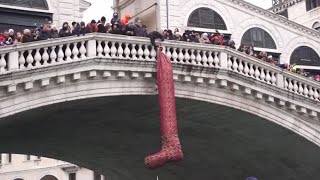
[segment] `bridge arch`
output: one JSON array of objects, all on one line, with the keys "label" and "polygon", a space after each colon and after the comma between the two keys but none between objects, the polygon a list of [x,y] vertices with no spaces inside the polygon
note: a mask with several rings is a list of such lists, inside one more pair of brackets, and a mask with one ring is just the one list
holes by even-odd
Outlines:
[{"label": "bridge arch", "polygon": [[220,15],[211,9],[203,7],[201,8],[199,8],[193,11],[189,17],[188,22],[188,27],[205,28],[212,29],[227,30],[227,27],[224,21]]},{"label": "bridge arch", "polygon": [[267,32],[263,29],[255,27],[256,28],[251,28],[246,31],[243,35],[241,39],[241,44],[248,45],[246,46],[251,46],[251,45],[258,48],[273,49],[277,49],[276,43],[269,33]]},{"label": "bridge arch", "polygon": [[[97,97],[112,96],[135,95],[156,95],[156,92],[154,91],[155,81],[151,79],[144,79],[138,78],[130,79],[130,74],[128,73],[126,77],[116,78],[115,75],[117,74],[115,71],[114,77],[110,77],[111,80],[106,83],[106,79],[100,78],[89,78],[88,80],[76,82],[71,81],[68,83],[66,82],[55,86],[43,88],[39,87],[39,89],[34,91],[25,91],[17,94],[13,94],[1,103],[3,108],[0,111],[0,117],[6,117],[21,112],[40,107],[62,102],[84,99]],[[298,134],[319,146],[320,146],[320,129],[317,127],[299,118],[299,115],[278,107],[262,100],[258,101],[254,98],[250,98],[243,94],[234,93],[227,88],[222,90],[220,86],[204,85],[200,87],[192,83],[176,82],[176,97],[197,100],[225,106],[237,109],[259,116],[288,129]],[[56,79],[53,77],[52,81]],[[276,90],[275,94],[279,92]]]}]

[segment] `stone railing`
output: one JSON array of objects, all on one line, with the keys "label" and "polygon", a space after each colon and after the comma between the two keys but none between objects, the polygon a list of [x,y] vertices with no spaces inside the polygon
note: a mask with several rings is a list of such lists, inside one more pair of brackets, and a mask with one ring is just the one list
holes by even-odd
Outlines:
[{"label": "stone railing", "polygon": [[[102,34],[89,34],[89,35],[77,37],[70,37],[33,43],[21,44],[16,46],[0,48],[0,74],[6,74],[18,71],[22,71],[65,63],[80,61],[92,58],[119,59],[124,59],[142,61],[156,61],[156,51],[149,41],[149,39],[136,37]],[[320,85],[319,83],[301,76],[284,70],[232,49],[222,46],[200,44],[170,41],[163,42],[163,52],[171,59],[173,63],[187,65],[196,66],[206,68],[225,69],[276,87],[313,100],[319,101]]]}]

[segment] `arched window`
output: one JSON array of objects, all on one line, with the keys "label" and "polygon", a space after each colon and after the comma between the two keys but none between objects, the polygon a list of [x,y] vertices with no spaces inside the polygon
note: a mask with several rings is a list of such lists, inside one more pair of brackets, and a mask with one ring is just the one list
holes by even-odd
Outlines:
[{"label": "arched window", "polygon": [[23,7],[30,8],[40,9],[49,10],[48,5],[46,0],[0,0],[0,4],[4,4],[7,5]]},{"label": "arched window", "polygon": [[318,54],[312,48],[305,46],[301,46],[297,48],[293,51],[293,52],[290,59],[290,64],[294,64],[294,63],[298,65],[315,66],[320,66],[320,58]]},{"label": "arched window", "polygon": [[43,177],[39,180],[58,180],[55,176],[49,175],[47,175]]},{"label": "arched window", "polygon": [[314,29],[318,31],[320,31],[320,23],[319,22],[315,22],[312,27]]},{"label": "arched window", "polygon": [[276,45],[271,35],[264,30],[260,28],[252,28],[245,32],[245,33],[242,38],[241,43],[247,46],[252,46],[262,48],[273,49],[277,49]]},{"label": "arched window", "polygon": [[25,180],[21,178],[15,178],[17,179],[13,179],[16,180]]},{"label": "arched window", "polygon": [[212,29],[227,30],[226,24],[220,15],[211,9],[207,8],[198,8],[192,12],[188,20],[188,26],[191,27],[195,27]]}]

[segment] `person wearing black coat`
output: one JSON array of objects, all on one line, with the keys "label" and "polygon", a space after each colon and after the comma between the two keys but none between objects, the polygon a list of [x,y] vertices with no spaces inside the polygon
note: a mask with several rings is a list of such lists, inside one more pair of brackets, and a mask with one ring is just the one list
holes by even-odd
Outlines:
[{"label": "person wearing black coat", "polygon": [[120,27],[118,23],[119,22],[115,22],[115,23],[112,27],[112,29],[111,33],[114,34],[118,34],[122,35],[123,33],[123,32]]},{"label": "person wearing black coat", "polygon": [[152,31],[154,32],[150,32],[148,35],[148,36],[150,39],[151,43],[154,47],[156,50],[158,46],[156,45],[155,40],[157,39],[161,39],[161,41],[164,41],[164,36],[160,33],[157,31]]},{"label": "person wearing black coat", "polygon": [[72,33],[72,35],[76,35],[78,36],[83,35],[83,36],[88,33],[92,33],[91,32],[86,26],[84,22],[82,22],[76,26]]},{"label": "person wearing black coat", "polygon": [[136,36],[135,29],[135,25],[132,23],[130,23],[126,25],[124,29],[124,35],[132,36]]},{"label": "person wearing black coat", "polygon": [[72,35],[71,30],[67,22],[64,22],[63,25],[62,29],[59,31],[59,37],[64,37],[71,36]]},{"label": "person wearing black coat", "polygon": [[51,33],[49,29],[48,25],[43,25],[43,27],[41,31],[40,29],[39,35],[37,39],[38,40],[46,40],[51,38]]}]

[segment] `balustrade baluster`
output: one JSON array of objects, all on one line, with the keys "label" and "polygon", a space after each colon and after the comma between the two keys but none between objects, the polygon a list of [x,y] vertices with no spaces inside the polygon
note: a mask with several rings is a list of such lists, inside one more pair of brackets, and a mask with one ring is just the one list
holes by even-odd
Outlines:
[{"label": "balustrade baluster", "polygon": [[110,48],[108,44],[109,42],[108,41],[104,41],[105,45],[103,49],[104,57],[108,58],[112,57],[110,55]]},{"label": "balustrade baluster", "polygon": [[284,78],[284,88],[287,90],[289,90],[288,86],[289,86],[288,78]]},{"label": "balustrade baluster", "polygon": [[115,44],[115,42],[112,42],[111,51],[111,57],[114,58],[116,57],[117,51]]},{"label": "balustrade baluster", "polygon": [[28,65],[27,66],[28,68],[32,68],[34,66],[32,64],[34,60],[32,54],[32,50],[28,50],[28,55],[26,60],[27,60]]},{"label": "balustrade baluster", "polygon": [[309,92],[308,88],[306,84],[304,84],[304,90],[303,95],[307,97],[309,96]]},{"label": "balustrade baluster", "polygon": [[63,45],[59,45],[58,58],[58,63],[62,63],[64,59],[63,60],[64,56],[63,49]]},{"label": "balustrade baluster", "polygon": [[166,50],[166,54],[168,58],[168,60],[169,58],[171,62],[172,60],[171,59],[172,55],[170,49],[170,47],[167,47]]},{"label": "balustrade baluster", "polygon": [[276,73],[272,72],[271,73],[271,81],[272,85],[277,85],[277,80],[276,75],[277,77]]},{"label": "balustrade baluster", "polygon": [[233,62],[235,60],[232,56],[228,54],[227,56],[228,62],[227,60],[227,65],[228,69],[232,70]]},{"label": "balustrade baluster", "polygon": [[86,53],[85,42],[81,42],[80,53],[81,54],[80,57],[82,59],[86,58]]},{"label": "balustrade baluster", "polygon": [[298,94],[299,92],[298,93],[299,88],[298,83],[296,80],[293,80],[293,91]]},{"label": "balustrade baluster", "polygon": [[[302,95],[304,91],[304,90],[303,86],[301,82],[298,83],[299,88],[298,89],[298,93]],[[295,82],[296,84],[296,81]]]},{"label": "balustrade baluster", "polygon": [[148,48],[148,45],[144,45],[144,49],[145,47],[144,52],[145,53],[143,53],[145,57],[145,60],[150,60],[150,56],[149,58],[150,54],[150,52]]},{"label": "balustrade baluster", "polygon": [[219,61],[220,63],[219,56],[218,52],[214,52],[214,60],[213,58],[214,65],[215,67],[219,67]]},{"label": "balustrade baluster", "polygon": [[266,70],[266,78],[265,79],[268,84],[272,84],[271,80],[270,71],[268,70]]},{"label": "balustrade baluster", "polygon": [[51,60],[51,64],[56,64],[57,55],[56,52],[56,46],[52,46],[51,49],[50,58]]},{"label": "balustrade baluster", "polygon": [[293,90],[294,87],[291,79],[288,78],[288,85],[289,83],[288,88],[289,91],[293,91],[294,93],[294,88]]},{"label": "balustrade baluster", "polygon": [[182,51],[184,50],[181,48],[179,48],[179,53],[178,58],[180,63],[184,63],[184,55]]},{"label": "balustrade baluster", "polygon": [[314,94],[313,87],[311,86],[309,86],[309,97],[312,99],[314,99]]},{"label": "balustrade baluster", "polygon": [[20,51],[19,55],[20,53],[19,60],[19,69],[25,69],[25,65],[26,61],[24,55],[25,51]]},{"label": "balustrade baluster", "polygon": [[137,53],[136,48],[136,44],[132,44],[132,47],[131,52],[132,58],[133,60],[137,60],[137,55],[136,57]]},{"label": "balustrade baluster", "polygon": [[261,74],[258,66],[255,66],[255,75],[256,79],[260,80],[260,74]]},{"label": "balustrade baluster", "polygon": [[98,44],[97,49],[98,56],[99,58],[103,57],[103,53],[102,55],[103,50],[102,45],[102,41],[97,41]]},{"label": "balustrade baluster", "polygon": [[201,65],[201,62],[202,58],[200,54],[201,51],[199,50],[197,50],[196,63],[196,65]]},{"label": "balustrade baluster", "polygon": [[39,51],[40,51],[40,49],[36,49],[36,52],[34,57],[35,63],[35,67],[37,67],[41,66],[41,62],[40,64],[41,59],[41,55]]},{"label": "balustrade baluster", "polygon": [[261,68],[260,80],[263,81],[265,81],[266,77],[266,75],[264,69],[265,68]]},{"label": "balustrade baluster", "polygon": [[174,63],[175,63],[179,62],[177,61],[178,55],[176,51],[176,48],[173,48],[172,57]]},{"label": "balustrade baluster", "polygon": [[67,43],[65,52],[66,60],[67,62],[71,62],[72,61],[71,57],[72,53],[70,48],[70,44],[68,44]]},{"label": "balustrade baluster", "polygon": [[122,47],[122,43],[119,43],[119,46],[117,52],[119,58],[121,59],[125,58],[123,56],[124,51]]},{"label": "balustrade baluster", "polygon": [[319,93],[318,89],[315,89],[314,94],[314,96],[315,100],[319,101]]},{"label": "balustrade baluster", "polygon": [[237,61],[235,57],[233,60],[232,69],[233,71],[238,72],[238,66],[239,66]]},{"label": "balustrade baluster", "polygon": [[196,60],[195,62],[196,58],[196,57],[194,53],[195,53],[193,49],[191,49],[191,64],[196,65]]},{"label": "balustrade baluster", "polygon": [[5,55],[7,54],[1,54],[0,63],[0,72],[5,72],[6,70],[7,63],[5,59]]},{"label": "balustrade baluster", "polygon": [[74,43],[73,46],[72,55],[73,53],[73,60],[76,60],[74,61],[79,60],[78,55],[79,55],[79,51],[78,46],[77,48],[78,43]]},{"label": "balustrade baluster", "polygon": [[206,51],[203,51],[202,60],[203,66],[206,67],[208,66],[208,59],[206,53]]},{"label": "balustrade baluster", "polygon": [[253,64],[250,63],[250,71],[249,72],[251,77],[253,77],[255,72]]},{"label": "balustrade baluster", "polygon": [[184,59],[185,59],[186,64],[191,64],[190,62],[191,56],[190,58],[189,50],[187,49],[185,49]]},{"label": "balustrade baluster", "polygon": [[243,70],[244,70],[243,62],[240,58],[239,60],[239,64],[238,69],[241,74],[244,74]]},{"label": "balustrade baluster", "polygon": [[208,61],[209,67],[214,67],[215,66],[214,61],[214,59],[212,55],[213,53],[214,52],[210,51],[208,53]]},{"label": "balustrade baluster", "polygon": [[125,56],[126,59],[130,59],[130,53],[129,44],[127,43],[125,43],[125,48],[124,52]]},{"label": "balustrade baluster", "polygon": [[249,74],[249,72],[250,70],[247,62],[245,60],[244,64],[245,63],[244,69],[244,73],[247,77]]},{"label": "balustrade baluster", "polygon": [[144,53],[142,48],[142,44],[139,44],[138,47],[138,56],[139,60],[143,60],[143,57],[142,57]]},{"label": "balustrade baluster", "polygon": [[48,48],[46,47],[45,46],[44,51],[42,55],[43,65],[48,65],[49,56],[48,52]]},{"label": "balustrade baluster", "polygon": [[151,47],[151,59],[152,61],[156,61],[156,57],[157,53],[154,47],[152,45]]}]

